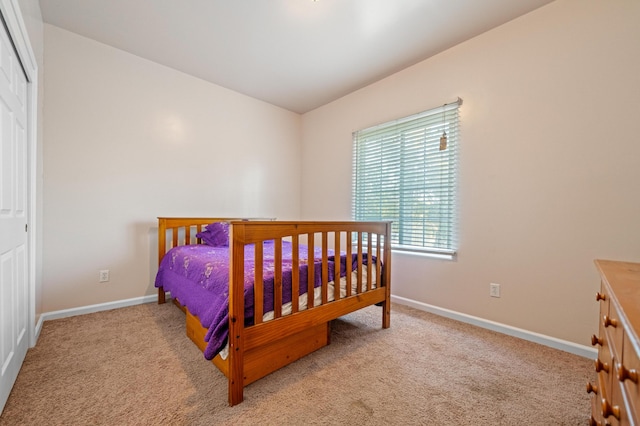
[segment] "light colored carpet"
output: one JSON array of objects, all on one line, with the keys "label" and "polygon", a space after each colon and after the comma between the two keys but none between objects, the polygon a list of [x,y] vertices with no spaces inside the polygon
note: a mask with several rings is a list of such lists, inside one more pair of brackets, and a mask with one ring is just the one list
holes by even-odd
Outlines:
[{"label": "light colored carpet", "polygon": [[148,304],[45,322],[37,347],[30,350],[0,420],[0,425],[303,425],[587,425],[590,411],[589,397],[585,391],[585,383],[596,378],[591,360],[395,304],[392,310],[392,327],[386,330],[381,329],[381,308],[370,307],[334,321],[330,345],[248,386],[245,390],[245,401],[236,407],[227,407],[227,380],[184,335],[184,314],[171,304]]}]

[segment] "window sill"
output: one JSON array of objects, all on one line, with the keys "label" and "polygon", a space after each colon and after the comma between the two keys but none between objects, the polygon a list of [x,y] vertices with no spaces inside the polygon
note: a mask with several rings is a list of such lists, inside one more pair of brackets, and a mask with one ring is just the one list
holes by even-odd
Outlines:
[{"label": "window sill", "polygon": [[444,253],[426,252],[409,250],[399,249],[401,248],[396,249],[392,248],[392,253],[415,256],[419,257],[437,259],[442,260],[446,260],[455,261],[457,256],[457,252],[449,253]]}]

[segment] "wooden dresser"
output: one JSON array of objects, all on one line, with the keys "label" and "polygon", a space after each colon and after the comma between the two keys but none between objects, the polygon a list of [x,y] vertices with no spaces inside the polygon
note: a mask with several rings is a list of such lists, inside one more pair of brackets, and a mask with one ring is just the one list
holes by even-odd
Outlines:
[{"label": "wooden dresser", "polygon": [[598,355],[594,365],[597,375],[597,383],[587,383],[587,391],[593,394],[591,400],[591,425],[640,425],[640,342],[638,338],[640,330],[640,263],[635,263],[601,260],[596,260],[595,263],[601,275],[601,290],[595,296],[600,305],[599,332],[592,336],[592,344],[598,347]]}]

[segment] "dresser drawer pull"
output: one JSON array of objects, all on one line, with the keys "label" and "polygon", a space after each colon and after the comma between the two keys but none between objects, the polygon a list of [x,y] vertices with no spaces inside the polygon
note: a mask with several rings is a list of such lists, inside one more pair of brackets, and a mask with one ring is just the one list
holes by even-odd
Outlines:
[{"label": "dresser drawer pull", "polygon": [[633,369],[628,369],[621,364],[618,364],[617,373],[618,379],[620,382],[624,382],[625,380],[629,380],[637,384],[638,382],[638,375],[637,370]]},{"label": "dresser drawer pull", "polygon": [[597,394],[598,392],[598,386],[596,385],[594,385],[589,382],[587,382],[586,389],[587,393],[592,393]]},{"label": "dresser drawer pull", "polygon": [[601,345],[602,347],[603,341],[603,340],[594,334],[591,338],[591,342],[592,346]]},{"label": "dresser drawer pull", "polygon": [[596,295],[596,301],[598,301],[602,300],[602,301],[606,300],[606,295],[599,292],[597,292]]},{"label": "dresser drawer pull", "polygon": [[596,359],[595,362],[595,368],[596,372],[604,371],[608,373],[610,372],[609,366],[607,363],[603,363],[598,359]]},{"label": "dresser drawer pull", "polygon": [[611,416],[613,416],[618,420],[620,420],[620,409],[618,405],[613,406],[605,399],[603,397],[602,402],[602,413],[603,417],[607,418]]},{"label": "dresser drawer pull", "polygon": [[606,315],[603,317],[604,321],[604,326],[607,327],[611,326],[615,328],[618,324],[618,322],[616,319],[612,319],[607,315]]}]

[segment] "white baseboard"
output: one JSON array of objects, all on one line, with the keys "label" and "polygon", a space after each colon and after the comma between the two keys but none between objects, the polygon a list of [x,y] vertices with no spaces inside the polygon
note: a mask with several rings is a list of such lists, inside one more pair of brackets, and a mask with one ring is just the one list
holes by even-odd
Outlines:
[{"label": "white baseboard", "polygon": [[394,302],[445,317],[491,330],[540,344],[577,355],[587,358],[595,359],[597,355],[597,349],[533,332],[492,321],[469,315],[446,309],[405,298],[391,295],[392,302]]},{"label": "white baseboard", "polygon": [[[146,296],[105,303],[86,306],[44,313],[41,316],[37,326],[41,328],[44,321],[64,318],[73,316],[86,314],[109,310],[153,302],[157,301],[157,295],[149,295]],[[36,330],[38,336],[40,331]]]},{"label": "white baseboard", "polygon": [[32,348],[36,343],[40,335],[44,321],[44,314],[41,314],[35,327],[34,333],[34,337],[32,340]]}]

